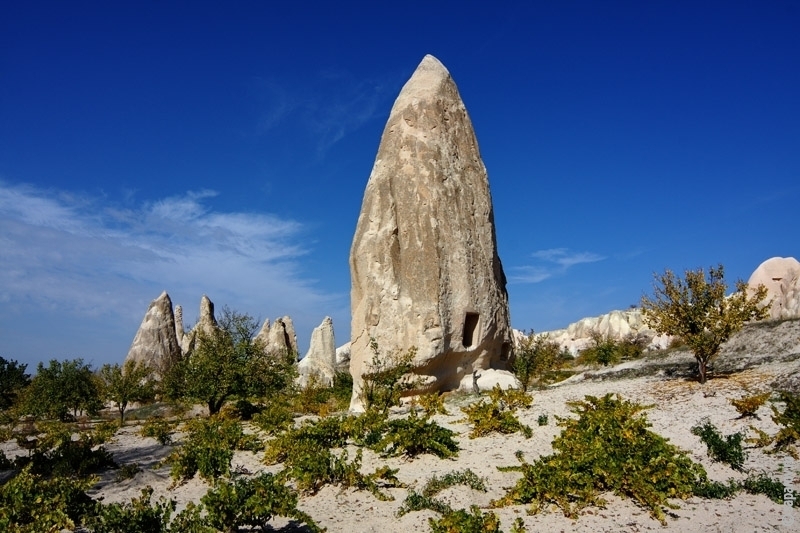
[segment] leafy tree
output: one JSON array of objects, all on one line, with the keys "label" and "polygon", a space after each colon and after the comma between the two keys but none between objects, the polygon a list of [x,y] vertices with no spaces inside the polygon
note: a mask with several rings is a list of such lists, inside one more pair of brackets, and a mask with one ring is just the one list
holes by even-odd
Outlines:
[{"label": "leafy tree", "polygon": [[726,297],[727,286],[724,280],[724,266],[710,267],[707,277],[703,269],[685,271],[685,279],[679,279],[670,269],[661,275],[655,274],[654,297],[643,296],[642,305],[645,321],[659,333],[677,336],[684,340],[694,354],[698,363],[699,383],[705,383],[708,365],[718,354],[721,346],[749,320],[762,320],[768,316],[769,310],[763,303],[767,295],[767,290],[762,284],[750,295],[746,284],[739,279],[736,283],[736,292]]},{"label": "leafy tree", "polygon": [[219,327],[210,332],[200,332],[196,347],[190,355],[172,367],[165,380],[165,387],[168,395],[175,399],[193,399],[207,404],[210,414],[217,414],[226,401],[235,396],[264,396],[293,386],[295,354],[267,354],[262,341],[253,339],[259,323],[249,315],[236,312],[224,307]]},{"label": "leafy tree", "polygon": [[549,339],[547,335],[535,335],[532,330],[528,335],[519,341],[515,349],[515,356],[512,365],[512,370],[522,384],[523,391],[527,391],[528,387],[536,381],[541,381],[547,372],[557,369],[566,358],[564,351],[558,343]]},{"label": "leafy tree", "polygon": [[100,369],[99,374],[104,386],[103,390],[105,399],[116,402],[120,417],[120,425],[124,424],[124,415],[129,403],[147,401],[153,399],[155,394],[152,379],[152,370],[145,363],[127,360],[122,367],[118,364],[111,365],[107,364]]},{"label": "leafy tree", "polygon": [[391,407],[401,405],[401,399],[404,393],[412,391],[418,384],[418,379],[411,377],[415,367],[414,360],[417,348],[413,347],[403,354],[393,354],[386,356],[381,356],[376,339],[371,339],[370,347],[373,352],[373,356],[370,366],[370,371],[362,375],[363,382],[361,386],[360,397],[367,411],[376,411],[386,415]]},{"label": "leafy tree", "polygon": [[5,410],[12,406],[20,391],[26,387],[30,382],[30,376],[24,372],[28,366],[13,360],[9,361],[0,356],[0,410]]},{"label": "leafy tree", "polygon": [[22,408],[25,413],[48,418],[57,418],[63,421],[67,419],[71,413],[76,418],[81,411],[92,415],[97,414],[102,407],[100,383],[93,373],[89,365],[85,365],[82,358],[61,361],[51,360],[46,368],[43,363],[38,363],[36,375],[26,390]]}]

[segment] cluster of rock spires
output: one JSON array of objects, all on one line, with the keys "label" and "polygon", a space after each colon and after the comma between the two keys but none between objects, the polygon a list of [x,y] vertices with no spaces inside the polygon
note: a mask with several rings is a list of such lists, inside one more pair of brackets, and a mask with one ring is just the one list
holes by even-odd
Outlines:
[{"label": "cluster of rock spires", "polygon": [[[126,360],[141,361],[151,366],[159,376],[163,376],[170,366],[181,358],[190,356],[195,347],[200,330],[209,335],[218,326],[214,313],[214,304],[206,295],[201,298],[199,319],[194,327],[185,333],[182,317],[182,306],[177,306],[174,310],[169,294],[165,290],[160,296],[151,302],[131,345]],[[298,366],[302,384],[306,383],[312,374],[318,374],[321,383],[331,385],[335,371],[336,351],[331,318],[326,317],[322,324],[315,330],[309,351]],[[275,320],[272,326],[267,319],[254,339],[262,340],[266,353],[298,353],[297,338],[291,318],[285,316]]]},{"label": "cluster of rock spires", "polygon": [[[328,316],[312,334],[310,350],[298,365],[301,385],[315,376],[321,384],[332,384],[336,371],[349,370],[355,382],[350,410],[361,411],[362,375],[370,371],[375,355],[371,344],[377,343],[381,360],[415,349],[414,365],[420,387],[411,393],[465,389],[520,386],[508,367],[513,356],[513,342],[522,334],[511,330],[505,276],[497,251],[492,205],[487,174],[469,116],[449,72],[436,58],[426,56],[401,91],[390,112],[366,188],[350,253],[351,293],[351,342],[336,350],[332,321]],[[161,374],[177,359],[189,356],[195,347],[199,331],[211,332],[217,325],[212,301],[202,296],[199,321],[190,332],[184,332],[181,306],[174,311],[168,294],[164,291],[149,307],[126,358],[149,363]],[[640,310],[632,309],[581,320],[562,330],[547,332],[550,338],[575,353],[588,346],[594,333],[618,339],[632,335],[647,336],[651,347],[664,347],[669,340],[646,327]],[[750,278],[751,287],[761,283],[768,287],[772,318],[800,317],[800,263],[793,258],[773,258],[763,262]],[[269,352],[298,352],[297,339],[291,319],[283,316],[270,325],[267,319],[258,334]]]}]

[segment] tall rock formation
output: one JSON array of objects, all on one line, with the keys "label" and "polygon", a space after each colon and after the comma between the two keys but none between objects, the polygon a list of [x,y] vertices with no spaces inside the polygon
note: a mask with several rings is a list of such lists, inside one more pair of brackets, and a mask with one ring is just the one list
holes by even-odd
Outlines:
[{"label": "tall rock formation", "polygon": [[[456,389],[464,383],[471,390],[473,369],[505,368],[512,344],[505,276],[497,252],[492,206],[487,175],[469,116],[448,70],[430,54],[424,58],[395,101],[383,133],[374,166],[367,185],[350,254],[352,323],[351,372],[354,378],[353,411],[362,408],[359,398],[362,374],[368,371],[372,356],[369,339],[375,339],[383,356],[416,348],[416,371],[422,379],[422,391]],[[507,374],[507,384],[514,384],[513,375]]]},{"label": "tall rock formation", "polygon": [[204,294],[201,299],[199,317],[197,322],[190,332],[183,336],[181,347],[183,354],[189,354],[195,349],[200,331],[207,335],[211,335],[218,326],[214,313],[214,303]]},{"label": "tall rock formation", "polygon": [[298,354],[298,349],[297,338],[291,317],[285,316],[275,320],[274,324],[270,325],[269,320],[266,320],[256,337],[264,343],[266,353],[271,353],[276,354],[285,353]]},{"label": "tall rock formation", "polygon": [[763,262],[753,273],[749,279],[748,286],[754,289],[761,283],[768,289],[767,301],[771,301],[770,318],[777,319],[800,318],[800,263],[794,257],[773,257]]},{"label": "tall rock formation", "polygon": [[173,363],[181,357],[181,349],[176,334],[176,326],[171,299],[165,290],[160,296],[151,302],[130,347],[125,361],[131,360],[144,363],[152,367],[159,376],[163,376]]},{"label": "tall rock formation", "polygon": [[305,386],[310,380],[312,375],[316,375],[320,383],[326,386],[332,386],[336,370],[336,348],[332,321],[331,317],[325,317],[322,323],[312,331],[309,350],[297,366],[299,377],[298,381],[300,386]]}]

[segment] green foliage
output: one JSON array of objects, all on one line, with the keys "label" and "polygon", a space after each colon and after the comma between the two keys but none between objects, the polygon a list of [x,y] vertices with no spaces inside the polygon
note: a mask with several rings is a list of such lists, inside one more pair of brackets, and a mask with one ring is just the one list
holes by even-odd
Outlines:
[{"label": "green foliage", "polygon": [[399,406],[403,394],[412,390],[417,386],[417,380],[410,377],[414,369],[414,360],[416,353],[416,348],[409,349],[406,353],[381,356],[377,342],[373,338],[370,343],[373,354],[369,372],[362,375],[362,382],[360,396],[366,410],[373,410],[382,413],[387,413],[392,406]]},{"label": "green foliage", "polygon": [[738,399],[731,399],[730,402],[736,409],[739,413],[741,418],[748,417],[757,417],[756,413],[761,406],[765,404],[768,399],[773,395],[770,391],[765,393],[752,395],[748,395]]},{"label": "green foliage", "polygon": [[254,448],[252,437],[245,435],[241,423],[236,420],[229,420],[214,416],[207,419],[196,419],[186,423],[187,435],[185,442],[167,458],[171,465],[171,475],[176,483],[192,478],[198,472],[203,479],[212,481],[222,476],[230,476],[230,467],[234,449]]},{"label": "green foliage", "polygon": [[292,426],[294,419],[294,414],[290,407],[288,399],[279,395],[279,396],[269,399],[268,403],[257,413],[252,417],[252,421],[256,426],[267,434],[272,435],[284,431]]},{"label": "green foliage", "polygon": [[[789,490],[779,481],[771,478],[763,471],[758,474],[754,474],[749,476],[742,482],[741,487],[747,492],[751,494],[762,494],[766,496],[775,503],[792,506],[800,505],[799,497],[797,492],[793,490]],[[791,495],[791,497],[786,496]]]},{"label": "green foliage", "polygon": [[720,264],[717,268],[711,267],[707,278],[703,269],[685,271],[685,279],[678,278],[669,269],[662,275],[655,275],[653,299],[643,296],[642,306],[645,322],[659,333],[680,336],[690,348],[698,362],[700,384],[705,382],[707,366],[717,355],[722,344],[726,341],[748,321],[765,319],[769,313],[769,307],[762,304],[767,296],[767,289],[762,285],[750,296],[746,282],[736,281],[736,291],[731,295],[726,295],[727,286],[724,280],[724,267]]},{"label": "green foliage", "polygon": [[65,422],[70,416],[77,417],[80,412],[96,415],[103,406],[100,384],[89,366],[84,364],[82,359],[62,361],[51,360],[46,368],[43,363],[38,363],[36,375],[26,389],[21,407],[22,413],[47,418],[56,418]]},{"label": "green foliage", "polygon": [[415,398],[414,402],[421,407],[426,417],[430,417],[436,415],[436,414],[449,415],[444,403],[444,396],[440,393],[430,393],[421,395]]},{"label": "green foliage", "polygon": [[452,508],[445,503],[435,498],[438,493],[448,488],[458,485],[466,486],[478,491],[487,492],[485,481],[469,469],[461,471],[453,471],[441,477],[434,476],[426,483],[421,492],[411,489],[397,513],[398,517],[413,511],[428,509],[444,514],[452,512]]},{"label": "green foliage", "polygon": [[530,407],[533,398],[522,391],[511,389],[503,390],[498,384],[489,393],[490,402],[483,399],[460,409],[467,415],[464,421],[472,425],[472,430],[469,435],[470,439],[487,435],[494,432],[505,434],[509,434],[521,431],[526,438],[530,438],[532,431],[530,427],[522,424],[514,413],[518,407]]},{"label": "green foliage", "polygon": [[253,339],[258,327],[258,322],[247,314],[241,314],[224,307],[218,326],[212,332],[199,331],[194,350],[190,354],[173,365],[165,377],[165,389],[168,396],[176,400],[191,399],[207,404],[210,414],[217,414],[226,401],[233,397],[269,396],[291,387],[296,373],[295,364],[295,354],[267,354],[263,342]]},{"label": "green foliage", "polygon": [[10,533],[30,533],[55,532],[65,529],[75,529],[76,525],[82,521],[83,517],[91,513],[94,505],[92,500],[85,492],[97,482],[96,478],[79,479],[74,477],[58,476],[47,478],[34,474],[28,466],[0,487],[0,531],[6,531]]},{"label": "green foliage", "polygon": [[784,403],[785,407],[782,412],[773,404],[771,407],[773,414],[772,419],[774,423],[780,426],[778,433],[774,436],[774,451],[782,451],[788,453],[797,459],[799,454],[794,446],[800,437],[800,396],[794,394],[789,392],[780,392],[778,401]]},{"label": "green foliage", "polygon": [[140,431],[140,436],[154,438],[162,445],[167,445],[172,443],[172,435],[175,429],[175,424],[168,421],[161,417],[150,417],[144,423]]},{"label": "green foliage", "polygon": [[22,389],[29,385],[30,381],[30,376],[24,372],[28,365],[20,364],[14,360],[10,361],[0,356],[0,411],[8,409],[13,405]]},{"label": "green foliage", "polygon": [[136,475],[142,471],[141,466],[137,463],[130,463],[124,465],[120,467],[115,477],[115,481],[118,482],[134,478]]},{"label": "green foliage", "polygon": [[26,448],[30,448],[30,444],[34,445],[28,457],[18,457],[15,463],[18,468],[28,467],[32,474],[41,475],[64,476],[75,476],[82,477],[106,467],[116,467],[111,454],[100,444],[106,436],[89,433],[81,433],[77,439],[73,439],[71,429],[63,423],[54,422],[49,424],[40,424],[40,429],[43,433],[34,441],[26,441]]},{"label": "green foliage", "polygon": [[152,400],[155,395],[154,384],[152,380],[153,371],[144,363],[128,360],[121,368],[119,364],[107,364],[100,368],[99,375],[103,385],[103,398],[116,403],[120,418],[120,424],[124,424],[124,415],[129,403],[134,402],[142,402]]},{"label": "green foliage", "polygon": [[618,340],[608,336],[604,336],[598,332],[591,333],[592,345],[581,351],[575,362],[578,364],[601,365],[606,366],[611,365],[615,365],[621,362],[640,358],[643,354],[647,343],[647,338],[642,336],[630,335],[622,339]]},{"label": "green foliage", "polygon": [[540,426],[544,426],[548,425],[549,420],[547,414],[542,414],[537,417],[537,424]]},{"label": "green foliage", "polygon": [[311,447],[334,448],[342,447],[347,443],[348,431],[344,423],[344,419],[340,417],[329,417],[315,421],[306,420],[300,427],[291,429],[279,435],[266,443],[264,462],[269,465],[287,461],[295,450]]},{"label": "green foliage", "polygon": [[500,526],[500,521],[494,512],[482,513],[478,507],[473,505],[469,511],[461,509],[449,512],[437,519],[431,518],[429,520],[430,529],[431,533],[501,533]]},{"label": "green foliage", "polygon": [[536,336],[532,330],[525,337],[518,342],[515,348],[511,369],[520,381],[525,392],[533,383],[546,384],[548,374],[559,368],[567,358],[572,358],[564,352],[558,343],[550,340],[546,334]]},{"label": "green foliage", "polygon": [[762,430],[751,425],[750,429],[756,432],[757,437],[745,439],[745,442],[752,444],[756,448],[763,448],[770,445],[773,441],[773,437],[766,432]]},{"label": "green foliage", "polygon": [[691,432],[695,435],[699,436],[702,442],[706,444],[708,450],[708,454],[713,460],[725,463],[735,470],[739,471],[743,471],[744,462],[746,458],[746,454],[742,447],[742,442],[744,439],[744,434],[738,432],[723,437],[719,432],[715,426],[706,420],[702,425],[692,427]]},{"label": "green foliage", "polygon": [[385,456],[394,456],[403,455],[407,457],[413,457],[426,453],[432,454],[444,459],[457,456],[459,448],[457,443],[453,438],[456,433],[424,418],[418,417],[415,411],[411,411],[408,417],[395,419],[388,421],[385,434],[382,438],[372,449],[381,453]]},{"label": "green foliage", "polygon": [[686,498],[692,495],[695,486],[707,480],[704,469],[666,439],[649,430],[650,425],[642,413],[647,407],[608,394],[601,398],[586,396],[583,401],[569,403],[571,411],[579,418],[558,418],[558,424],[565,429],[552,442],[554,453],[529,464],[520,458],[522,477],[496,505],[531,503],[531,512],[536,513],[549,503],[554,503],[569,517],[577,517],[579,509],[589,505],[603,506],[606,502],[598,495],[606,491],[612,491],[622,497],[629,497],[650,511],[651,515],[664,523],[664,507],[671,507],[668,498]]},{"label": "green foliage", "polygon": [[141,490],[141,496],[133,499],[128,503],[113,503],[105,505],[99,505],[97,514],[86,522],[92,533],[166,533],[170,530],[168,526],[170,518],[176,507],[176,502],[172,500],[167,501],[162,498],[156,503],[150,502],[154,490],[149,486]]},{"label": "green foliage", "polygon": [[275,475],[264,473],[252,479],[239,478],[231,482],[218,482],[201,500],[207,512],[204,522],[215,531],[233,532],[238,531],[240,527],[248,527],[263,531],[268,527],[267,523],[275,516],[289,517],[306,524],[307,528],[314,533],[324,531],[308,515],[297,509],[298,497],[297,493],[283,484]]}]

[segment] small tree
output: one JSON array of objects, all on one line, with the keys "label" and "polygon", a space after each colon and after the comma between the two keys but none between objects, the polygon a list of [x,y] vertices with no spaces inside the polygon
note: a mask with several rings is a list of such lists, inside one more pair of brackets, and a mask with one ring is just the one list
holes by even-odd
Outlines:
[{"label": "small tree", "polygon": [[22,407],[24,413],[51,418],[57,418],[63,421],[69,417],[70,413],[75,417],[82,411],[92,415],[96,414],[103,406],[99,381],[93,373],[89,365],[84,364],[83,360],[79,358],[60,362],[56,360],[51,360],[46,368],[43,363],[38,363],[36,375],[26,389]]},{"label": "small tree", "polygon": [[558,368],[564,359],[564,354],[560,345],[545,334],[535,335],[532,330],[528,335],[520,340],[515,347],[515,356],[512,365],[512,370],[522,384],[523,391],[527,391],[528,387],[536,381],[541,381],[545,373]]},{"label": "small tree", "polygon": [[30,376],[24,372],[28,366],[13,360],[9,361],[0,356],[0,411],[10,408],[15,401],[20,391],[26,387],[30,382]]},{"label": "small tree", "polygon": [[291,386],[294,369],[295,354],[266,354],[263,342],[254,339],[259,323],[249,315],[236,312],[224,307],[218,328],[209,333],[201,331],[194,351],[174,365],[165,379],[165,387],[169,396],[176,399],[184,398],[200,401],[207,405],[211,415],[217,413],[228,399],[237,396],[263,396]]},{"label": "small tree", "polygon": [[642,308],[646,323],[661,334],[677,336],[684,340],[695,356],[698,366],[700,383],[705,383],[708,364],[717,356],[721,346],[749,320],[762,320],[768,316],[769,308],[763,304],[768,290],[761,284],[750,296],[746,282],[736,281],[736,291],[730,296],[725,295],[727,288],[724,278],[724,268],[720,264],[717,268],[711,267],[707,277],[703,269],[685,271],[685,279],[678,278],[670,269],[661,275],[655,274],[654,297],[642,296]]},{"label": "small tree", "polygon": [[152,370],[145,363],[127,360],[121,368],[119,364],[106,364],[100,369],[99,375],[104,385],[104,399],[116,402],[120,417],[120,425],[124,424],[124,415],[129,403],[147,401],[153,399],[155,394],[152,380]]}]

